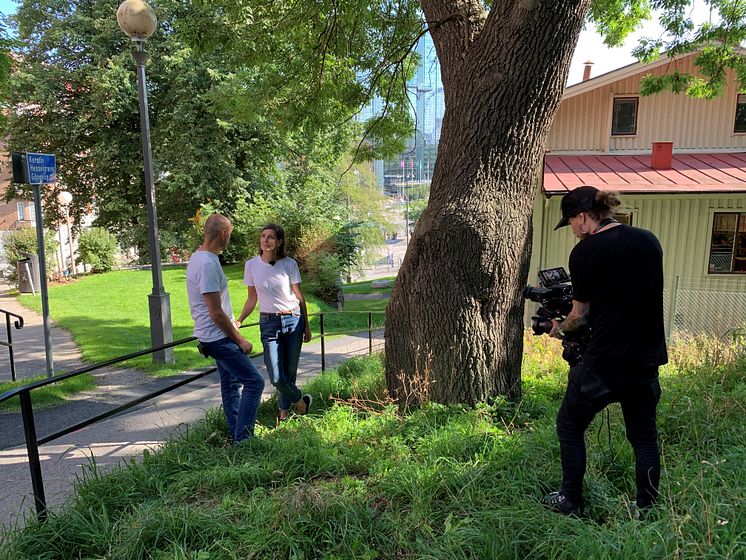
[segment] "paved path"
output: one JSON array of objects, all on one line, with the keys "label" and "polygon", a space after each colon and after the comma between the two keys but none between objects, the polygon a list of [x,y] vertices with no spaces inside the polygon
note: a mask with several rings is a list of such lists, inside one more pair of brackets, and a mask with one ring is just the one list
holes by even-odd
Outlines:
[{"label": "paved path", "polygon": [[[141,455],[144,448],[156,448],[170,437],[177,435],[192,423],[203,419],[207,410],[220,406],[219,383],[215,374],[206,377],[125,412],[61,438],[41,447],[40,452],[47,504],[52,508],[64,502],[78,476],[94,457],[98,467],[106,469],[129,457]],[[37,435],[41,438],[74,423],[101,413],[170,384],[192,372],[166,378],[154,378],[136,370],[112,367],[94,375],[97,383],[96,389],[75,395],[66,403],[40,411],[35,416]],[[32,491],[20,413],[0,412],[0,522],[5,528],[22,525],[25,517],[34,514]],[[40,318],[6,297],[4,309],[14,311],[12,301],[27,321],[25,328],[37,324],[37,329],[27,331],[25,338],[14,338],[14,344],[18,343],[19,377],[22,363],[24,375],[38,372],[45,367]],[[353,355],[367,352],[369,344],[367,332],[356,336],[340,337],[326,341],[326,367],[338,364]],[[70,336],[60,329],[53,328],[55,359],[65,360],[65,370],[81,366],[80,355]],[[320,343],[316,341],[304,345],[299,370],[299,381],[301,385],[321,371]],[[272,387],[266,379],[266,372],[260,357],[254,360],[266,380],[264,399],[271,395]],[[373,342],[375,348],[383,347],[382,332],[377,332]]]},{"label": "paved path", "polygon": [[[46,367],[42,317],[19,304],[15,296],[7,294],[9,286],[0,283],[0,308],[22,316],[24,320],[24,325],[22,329],[16,329],[11,321],[12,338],[14,346],[14,354],[18,380],[27,379],[34,376],[46,374]],[[51,329],[54,366],[57,373],[61,371],[71,371],[83,366],[81,354],[70,333],[53,325]],[[11,372],[8,350],[0,346],[0,381],[11,381]],[[2,322],[5,318],[4,314],[0,313],[0,340],[7,341],[6,329]]]},{"label": "paved path", "polygon": [[[379,249],[380,260],[376,265],[366,268],[359,274],[352,274],[353,281],[368,280],[385,277],[396,276],[405,256],[407,248],[406,225],[404,219],[404,208],[403,204],[390,200],[387,205],[387,211],[397,234],[397,239],[387,239],[384,246]],[[386,258],[389,254],[392,257],[393,265],[388,264]]]}]

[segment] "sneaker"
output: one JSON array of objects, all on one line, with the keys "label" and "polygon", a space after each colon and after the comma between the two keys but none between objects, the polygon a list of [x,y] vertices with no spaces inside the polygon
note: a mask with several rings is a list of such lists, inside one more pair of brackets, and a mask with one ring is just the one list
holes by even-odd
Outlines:
[{"label": "sneaker", "polygon": [[640,506],[634,501],[629,503],[628,508],[630,512],[631,518],[638,521],[645,521],[652,508],[652,504],[648,505]]},{"label": "sneaker", "polygon": [[581,507],[568,500],[561,492],[553,492],[543,497],[542,502],[543,505],[557,513],[570,516],[581,516]]},{"label": "sneaker", "polygon": [[312,396],[309,394],[305,394],[302,398],[306,406],[305,407],[305,411],[300,414],[304,415],[308,414],[310,412],[310,408],[312,403]]}]

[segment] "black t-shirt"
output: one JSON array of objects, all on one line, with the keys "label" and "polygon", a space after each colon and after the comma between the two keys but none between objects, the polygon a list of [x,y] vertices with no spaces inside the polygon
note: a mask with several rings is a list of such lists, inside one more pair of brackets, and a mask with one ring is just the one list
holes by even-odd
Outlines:
[{"label": "black t-shirt", "polygon": [[589,320],[592,331],[591,340],[583,354],[583,361],[587,364],[613,370],[627,368],[651,368],[667,362],[663,318],[663,279],[662,248],[656,237],[647,230],[620,225],[600,232],[579,242],[570,254],[569,265],[575,300],[590,304]]}]

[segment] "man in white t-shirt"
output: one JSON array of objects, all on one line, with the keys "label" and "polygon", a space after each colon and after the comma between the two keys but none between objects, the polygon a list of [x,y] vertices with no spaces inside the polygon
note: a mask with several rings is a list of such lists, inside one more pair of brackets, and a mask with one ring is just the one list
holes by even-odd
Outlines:
[{"label": "man in white t-shirt", "polygon": [[215,359],[220,377],[223,408],[233,443],[237,443],[253,434],[257,411],[264,387],[264,380],[248,356],[252,349],[252,344],[243,337],[235,326],[227,280],[219,262],[218,255],[227,248],[232,230],[231,222],[222,215],[213,214],[206,220],[204,228],[204,241],[191,256],[186,271],[186,282],[191,314],[194,321],[194,336],[199,340],[204,354]]}]

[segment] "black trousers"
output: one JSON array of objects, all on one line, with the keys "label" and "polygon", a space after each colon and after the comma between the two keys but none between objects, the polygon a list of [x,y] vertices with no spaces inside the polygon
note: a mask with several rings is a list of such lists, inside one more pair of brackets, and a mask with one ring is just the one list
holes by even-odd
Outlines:
[{"label": "black trousers", "polygon": [[636,459],[637,506],[642,507],[650,506],[657,498],[660,476],[660,455],[656,422],[656,409],[661,394],[657,367],[629,371],[601,371],[598,367],[586,366],[582,361],[570,370],[567,390],[557,417],[557,433],[559,438],[563,472],[562,493],[573,503],[582,505],[582,488],[586,465],[586,451],[584,435],[593,418],[610,403],[620,402],[623,413],[627,438],[633,447]]}]

